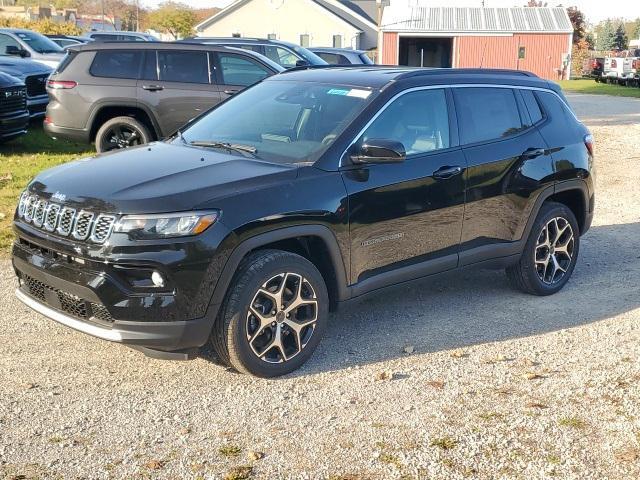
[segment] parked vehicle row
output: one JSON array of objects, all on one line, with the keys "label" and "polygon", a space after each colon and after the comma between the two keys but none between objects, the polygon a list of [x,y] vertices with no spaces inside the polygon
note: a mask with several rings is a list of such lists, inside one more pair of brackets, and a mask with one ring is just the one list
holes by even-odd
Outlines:
[{"label": "parked vehicle row", "polygon": [[626,52],[622,55],[617,56],[601,57],[593,59],[591,75],[594,77],[596,82],[611,83],[616,83],[622,85],[640,87],[640,49],[630,51]]},{"label": "parked vehicle row", "polygon": [[27,105],[27,94],[25,85],[22,81],[12,76],[5,74],[0,71],[0,143],[10,140],[26,133],[30,117]]},{"label": "parked vehicle row", "polygon": [[[577,264],[581,236],[589,229],[594,212],[593,137],[576,118],[558,86],[528,73],[486,69],[423,69],[362,66],[289,70],[269,77],[223,103],[163,141],[53,168],[33,178],[20,198],[14,221],[13,265],[19,280],[18,298],[34,310],[62,324],[106,340],[124,343],[158,358],[185,359],[197,354],[197,349],[210,340],[220,360],[239,371],[265,378],[293,372],[310,358],[328,327],[328,312],[343,302],[402,282],[471,266],[504,268],[513,286],[533,295],[550,295],[564,288]],[[142,56],[128,44],[117,50],[111,45],[77,47],[75,58],[50,80],[63,92],[82,98],[102,89],[100,75],[83,78],[82,96],[72,94],[80,71],[99,73],[127,65],[121,85],[146,95],[145,85],[171,87],[162,74],[197,76],[209,91],[226,63],[232,76],[246,79],[245,61],[257,66],[259,54],[216,46],[148,44]],[[173,68],[160,60],[183,50],[190,54]],[[197,65],[199,56],[217,65],[214,71]],[[109,89],[118,83],[109,76]]]}]

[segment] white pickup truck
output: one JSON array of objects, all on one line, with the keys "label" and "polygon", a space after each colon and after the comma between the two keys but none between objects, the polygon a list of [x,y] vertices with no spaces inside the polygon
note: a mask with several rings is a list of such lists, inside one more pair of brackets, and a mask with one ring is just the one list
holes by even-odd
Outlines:
[{"label": "white pickup truck", "polygon": [[639,80],[640,70],[640,49],[636,49],[625,52],[626,56],[614,57],[605,57],[602,75],[602,79],[608,82],[616,82],[620,84],[637,85]]}]

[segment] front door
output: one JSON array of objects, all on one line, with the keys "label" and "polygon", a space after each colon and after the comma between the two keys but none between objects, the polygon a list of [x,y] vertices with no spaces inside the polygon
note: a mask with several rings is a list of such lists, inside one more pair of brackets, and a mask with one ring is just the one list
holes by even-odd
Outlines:
[{"label": "front door", "polygon": [[343,176],[349,197],[351,256],[351,283],[365,282],[368,289],[454,268],[458,262],[458,252],[464,208],[464,156],[456,141],[452,141],[447,89],[425,89],[405,93],[397,98],[375,119],[351,148],[350,154],[355,153],[363,143],[371,139],[386,139],[402,142],[408,155],[404,163],[368,165],[343,170]]},{"label": "front door", "polygon": [[150,109],[158,121],[163,137],[172,133],[192,119],[198,116],[221,101],[221,94],[211,77],[208,51],[188,50],[162,50],[160,51],[147,51],[142,77],[138,82],[138,102]]}]

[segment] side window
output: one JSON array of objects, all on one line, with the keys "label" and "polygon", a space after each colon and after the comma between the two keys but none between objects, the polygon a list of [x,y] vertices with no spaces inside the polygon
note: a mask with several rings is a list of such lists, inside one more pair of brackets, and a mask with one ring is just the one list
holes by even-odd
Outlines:
[{"label": "side window", "polygon": [[413,155],[448,148],[450,144],[448,111],[445,92],[443,89],[432,89],[412,92],[402,95],[385,109],[366,130],[360,140],[361,144],[372,138],[377,138],[398,141],[402,143],[408,155]]},{"label": "side window", "polygon": [[532,91],[522,89],[524,90],[520,90],[528,112],[532,122],[532,124],[535,124],[542,120],[543,116],[542,112],[538,103]]},{"label": "side window", "polygon": [[203,51],[160,51],[158,54],[158,60],[160,75],[160,80],[164,81],[173,82],[203,84],[209,84],[209,70],[207,52]]},{"label": "side window", "polygon": [[0,34],[0,55],[4,55],[6,52],[7,47],[13,46],[14,47],[21,49],[22,47],[15,39],[8,35],[2,34]]},{"label": "side window", "polygon": [[145,59],[142,72],[141,78],[145,80],[158,80],[157,52],[154,50],[145,50]]},{"label": "side window", "polygon": [[142,52],[138,51],[99,50],[96,54],[90,68],[91,75],[98,77],[118,78],[127,79],[137,79],[142,59]]},{"label": "side window", "polygon": [[514,92],[508,88],[454,88],[454,94],[460,130],[461,142],[467,144],[503,138],[518,132],[523,128]]},{"label": "side window", "polygon": [[290,51],[280,47],[269,45],[264,46],[265,51],[265,55],[272,60],[282,66],[286,68],[295,68],[297,61],[301,59]]},{"label": "side window", "polygon": [[228,85],[250,86],[266,77],[271,73],[264,67],[248,59],[237,55],[222,53],[218,53],[219,62],[221,67],[222,83]]},{"label": "side window", "polygon": [[329,53],[323,52],[318,52],[317,55],[328,63],[332,65],[337,65],[339,62],[339,56],[336,54]]}]

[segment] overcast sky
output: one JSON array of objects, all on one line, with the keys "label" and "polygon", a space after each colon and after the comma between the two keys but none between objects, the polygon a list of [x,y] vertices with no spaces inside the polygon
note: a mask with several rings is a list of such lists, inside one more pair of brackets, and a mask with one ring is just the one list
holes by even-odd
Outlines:
[{"label": "overcast sky", "polygon": [[[622,17],[633,19],[640,17],[640,0],[547,0],[551,7],[560,3],[568,5],[576,5],[586,14],[588,21],[595,23],[608,17]],[[183,0],[183,2],[195,8],[219,7],[223,7],[231,3],[233,0]],[[434,6],[481,6],[481,0],[435,0],[430,3]],[[485,6],[490,7],[498,7],[521,6],[525,4],[527,0],[485,0]],[[157,6],[162,0],[141,0],[142,3],[148,6]]]}]

